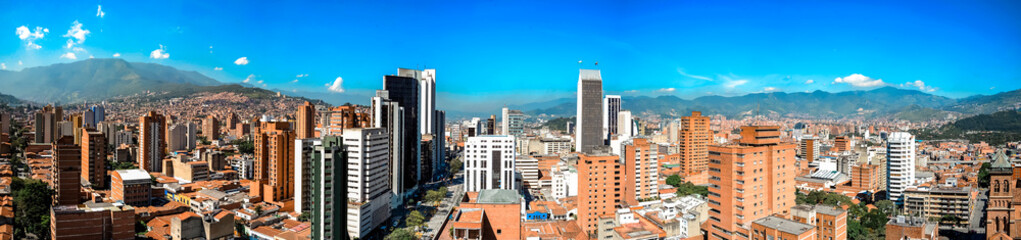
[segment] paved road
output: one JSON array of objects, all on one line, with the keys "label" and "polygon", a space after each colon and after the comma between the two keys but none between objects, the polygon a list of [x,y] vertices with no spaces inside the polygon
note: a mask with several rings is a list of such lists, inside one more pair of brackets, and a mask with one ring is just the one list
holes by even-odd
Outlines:
[{"label": "paved road", "polygon": [[975,204],[971,206],[971,215],[969,221],[969,228],[973,230],[982,230],[984,233],[984,227],[980,224],[984,219],[984,215],[987,202],[988,198],[984,192],[978,194]]},{"label": "paved road", "polygon": [[446,186],[449,194],[447,196],[439,205],[435,214],[428,220],[424,236],[432,240],[431,236],[435,236],[440,233],[443,222],[450,214],[452,207],[458,205],[457,203],[462,197],[464,193],[463,185],[460,180],[460,178],[447,182]]}]

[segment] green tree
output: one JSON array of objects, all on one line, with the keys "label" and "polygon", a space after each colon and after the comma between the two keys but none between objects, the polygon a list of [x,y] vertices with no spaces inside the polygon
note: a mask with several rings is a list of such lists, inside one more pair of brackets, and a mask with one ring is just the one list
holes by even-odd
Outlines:
[{"label": "green tree", "polygon": [[243,154],[254,154],[254,145],[253,141],[249,140],[243,140],[239,139],[232,142],[230,143],[236,146],[238,151],[239,152]]},{"label": "green tree", "polygon": [[897,209],[897,207],[894,202],[893,202],[889,200],[881,200],[879,201],[878,201],[874,204],[880,212],[884,215],[888,217],[891,216],[896,213]]},{"label": "green tree", "polygon": [[452,177],[461,171],[463,166],[463,162],[461,161],[460,157],[458,157],[451,161],[448,169],[449,169],[450,176]]},{"label": "green tree", "polygon": [[310,222],[312,217],[310,212],[302,212],[298,217],[298,221],[305,222]]},{"label": "green tree", "polygon": [[[702,195],[703,197],[708,195],[709,191],[708,192],[708,187],[695,185],[690,182],[685,182],[678,184],[676,188],[678,196],[682,196],[694,194]],[[668,180],[669,182],[669,177]]]},{"label": "green tree", "polygon": [[54,191],[50,189],[47,184],[41,181],[29,179],[13,178],[11,186],[13,190],[15,216],[14,223],[16,227],[15,232],[15,239],[23,239],[29,232],[44,239],[49,239],[50,207]]},{"label": "green tree", "polygon": [[385,237],[385,240],[415,240],[416,238],[415,234],[411,231],[407,229],[403,228],[400,228],[395,230]]},{"label": "green tree", "polygon": [[990,180],[989,171],[992,165],[988,162],[982,164],[977,174],[979,187],[984,188],[988,188],[990,183]]},{"label": "green tree", "polygon": [[676,187],[674,188],[679,188],[682,182],[682,178],[678,175],[672,175],[668,177],[667,178],[665,182],[667,184]]},{"label": "green tree", "polygon": [[423,225],[425,220],[425,216],[420,212],[416,210],[411,212],[408,216],[406,220],[406,225],[409,227],[418,227]]},{"label": "green tree", "polygon": [[442,200],[445,197],[446,193],[445,191],[441,192],[442,191],[433,190],[429,190],[424,198],[428,202],[438,202]]},{"label": "green tree", "polygon": [[198,142],[202,145],[207,145],[211,144],[211,141],[206,138],[206,136],[198,136],[197,138]]}]

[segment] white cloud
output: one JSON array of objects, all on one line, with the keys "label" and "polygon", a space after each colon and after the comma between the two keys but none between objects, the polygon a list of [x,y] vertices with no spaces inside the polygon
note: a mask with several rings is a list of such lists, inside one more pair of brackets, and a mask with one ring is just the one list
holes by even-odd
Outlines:
[{"label": "white cloud", "polygon": [[23,65],[23,62],[19,60],[18,63],[19,66]]},{"label": "white cloud", "polygon": [[247,57],[241,57],[234,61],[235,64],[238,65],[247,65],[249,63],[249,59],[248,61]]},{"label": "white cloud", "polygon": [[265,87],[263,88],[267,87],[267,84],[262,84],[262,87]]},{"label": "white cloud", "polygon": [[76,56],[73,52],[66,52],[66,53],[60,56],[60,58],[69,59],[73,60],[78,58]]},{"label": "white cloud", "polygon": [[810,79],[806,81],[805,80],[805,84],[810,84],[814,83],[814,80]]},{"label": "white cloud", "polygon": [[30,30],[27,26],[21,26],[16,28],[16,34],[25,44],[27,49],[39,49],[42,47],[34,42],[44,37],[46,33],[50,33],[49,32],[48,28],[44,28],[37,26],[34,30]]},{"label": "white cloud", "polygon": [[687,77],[692,78],[709,81],[713,81],[713,79],[705,76],[703,76],[691,74],[686,73],[682,68],[677,68],[677,72],[681,75]]},{"label": "white cloud", "polygon": [[5,63],[0,63],[0,70],[6,70],[7,67],[6,67]]},{"label": "white cloud", "polygon": [[105,12],[102,11],[102,9],[101,5],[98,5],[97,9],[97,13],[96,16],[102,18],[105,16]]},{"label": "white cloud", "polygon": [[[90,31],[82,28],[82,24],[76,20],[72,24],[71,28],[68,31],[63,37],[69,37],[65,46],[67,48],[72,48],[76,45],[80,45],[86,40],[86,36],[90,33]],[[75,49],[79,50],[80,48]]]},{"label": "white cloud", "polygon": [[258,82],[257,80],[257,84],[262,84],[265,82],[263,80],[259,80]]},{"label": "white cloud", "polygon": [[676,91],[676,89],[674,88],[660,88],[662,89],[658,89],[657,92],[666,93],[670,93]]},{"label": "white cloud", "polygon": [[723,85],[727,88],[734,88],[741,85],[745,84],[749,81],[744,79],[739,79],[737,80],[730,80],[726,81]]},{"label": "white cloud", "polygon": [[992,90],[996,88],[995,87],[991,87],[988,89]]},{"label": "white cloud", "polygon": [[773,87],[766,87],[762,90],[765,92],[772,92],[777,91],[777,88]]},{"label": "white cloud", "polygon": [[875,79],[856,73],[842,78],[838,77],[831,84],[844,83],[849,84],[855,87],[874,87],[886,85],[887,84],[881,80],[883,79]]},{"label": "white cloud", "polygon": [[309,75],[307,74],[299,74],[295,77],[298,78],[306,77]]},{"label": "white cloud", "polygon": [[328,88],[329,91],[341,93],[344,92],[344,89],[342,88],[343,80],[341,77],[337,77],[331,86],[331,84],[325,84],[329,87]]},{"label": "white cloud", "polygon": [[928,92],[933,92],[939,89],[931,86],[927,86],[924,82],[920,80],[917,80],[913,82],[907,82],[903,84],[899,85],[902,87],[909,88],[917,88],[921,91]]},{"label": "white cloud", "polygon": [[295,79],[290,82],[292,83],[297,83],[298,81],[298,79]]},{"label": "white cloud", "polygon": [[221,67],[214,67],[214,71],[220,71],[224,69]]},{"label": "white cloud", "polygon": [[255,79],[255,75],[254,74],[250,74],[249,76],[245,78],[242,82],[244,83],[248,83],[253,80]]},{"label": "white cloud", "polygon": [[119,57],[122,55],[119,53],[115,53],[114,55],[113,53],[113,57]]},{"label": "white cloud", "polygon": [[160,48],[152,51],[150,54],[150,58],[155,59],[165,59],[169,58],[169,53],[166,52],[164,46],[160,44]]}]

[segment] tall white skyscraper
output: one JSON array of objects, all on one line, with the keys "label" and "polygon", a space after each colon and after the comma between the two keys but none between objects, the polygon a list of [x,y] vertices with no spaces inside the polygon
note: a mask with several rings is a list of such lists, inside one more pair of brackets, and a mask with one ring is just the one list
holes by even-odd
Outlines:
[{"label": "tall white skyscraper", "polygon": [[390,216],[390,210],[389,206],[392,194],[390,190],[388,181],[389,143],[389,137],[385,129],[376,128],[357,129],[345,129],[343,136],[343,146],[347,153],[347,202],[356,204],[347,204],[347,231],[351,237],[365,238],[372,229],[384,223]]},{"label": "tall white skyscraper", "polygon": [[887,189],[889,198],[899,204],[903,204],[903,194],[906,189],[914,183],[915,175],[915,137],[906,132],[895,132],[888,137],[887,144]]},{"label": "tall white skyscraper", "polygon": [[594,149],[605,145],[602,128],[603,126],[602,82],[599,70],[581,69],[579,75],[577,98],[577,109],[576,120],[577,122],[575,134],[576,138],[576,146],[575,151],[586,153],[590,152]]},{"label": "tall white skyscraper", "polygon": [[515,139],[513,136],[501,135],[488,135],[484,136],[469,137],[465,145],[465,159],[463,163],[465,171],[464,184],[466,191],[473,192],[477,192],[484,189],[515,189],[515,182],[514,163],[516,155],[515,148]]},{"label": "tall white skyscraper", "polygon": [[621,97],[618,95],[606,95],[603,100],[603,133],[604,139],[608,139],[612,136],[618,134],[620,130],[618,128],[618,114],[621,109]]},{"label": "tall white skyscraper", "polygon": [[501,129],[500,134],[508,135],[512,135],[510,134],[509,133],[509,111],[510,111],[507,107],[503,107],[501,111],[502,115],[501,124]]},{"label": "tall white skyscraper", "polygon": [[434,113],[436,109],[435,92],[436,88],[435,83],[435,69],[425,69],[418,73],[419,85],[421,90],[419,94],[420,100],[420,134],[433,134],[435,131],[435,117]]}]

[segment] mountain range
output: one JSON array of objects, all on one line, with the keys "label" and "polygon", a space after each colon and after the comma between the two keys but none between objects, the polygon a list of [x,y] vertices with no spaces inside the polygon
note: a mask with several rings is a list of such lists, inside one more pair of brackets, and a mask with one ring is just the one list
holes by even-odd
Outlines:
[{"label": "mountain range", "polygon": [[[850,116],[883,117],[913,121],[922,121],[935,118],[955,118],[965,115],[989,113],[1021,107],[1021,89],[988,96],[976,96],[960,99],[956,99],[925,93],[920,91],[890,87],[882,87],[876,89],[833,93],[822,91],[790,93],[779,92],[757,93],[731,97],[715,96],[707,96],[690,99],[684,99],[668,95],[655,97],[641,96],[622,96],[622,109],[629,110],[636,114],[647,113],[674,117],[687,115],[692,111],[701,111],[705,114],[720,114],[730,117],[741,117],[761,114],[791,117],[820,118],[841,118]],[[563,98],[544,102],[525,105],[511,106],[534,115],[541,114],[560,116],[573,116],[576,110],[576,100],[572,98]],[[528,107],[545,106],[534,108]]]},{"label": "mountain range", "polygon": [[[623,96],[622,107],[636,114],[653,114],[674,117],[688,115],[690,111],[701,111],[705,114],[721,114],[732,118],[756,115],[767,115],[810,118],[883,117],[913,121],[923,121],[931,119],[955,119],[965,115],[985,114],[1021,107],[1021,89],[990,95],[979,95],[958,99],[940,96],[913,90],[888,87],[874,89],[831,93],[823,91],[788,93],[781,92],[757,93],[731,97],[717,96],[705,96],[692,99],[684,99],[669,95],[655,97],[643,96]],[[119,59],[89,59],[75,62],[28,68],[18,71],[0,70],[0,93],[14,96],[4,98],[8,103],[23,100],[41,103],[75,103],[83,101],[97,101],[149,91],[170,93],[163,96],[179,97],[199,92],[216,92],[231,91],[253,96],[273,95],[278,90],[272,91],[250,86],[223,83],[194,71],[185,71],[159,64],[130,62]],[[544,114],[567,118],[576,114],[575,98],[562,98],[548,101],[511,105],[510,109],[518,109],[533,115]],[[490,115],[486,113],[461,112],[455,109],[443,109],[448,111],[448,119]],[[295,92],[300,95],[312,98],[322,98],[327,95]],[[360,95],[345,93],[343,97],[360,97]]]}]

